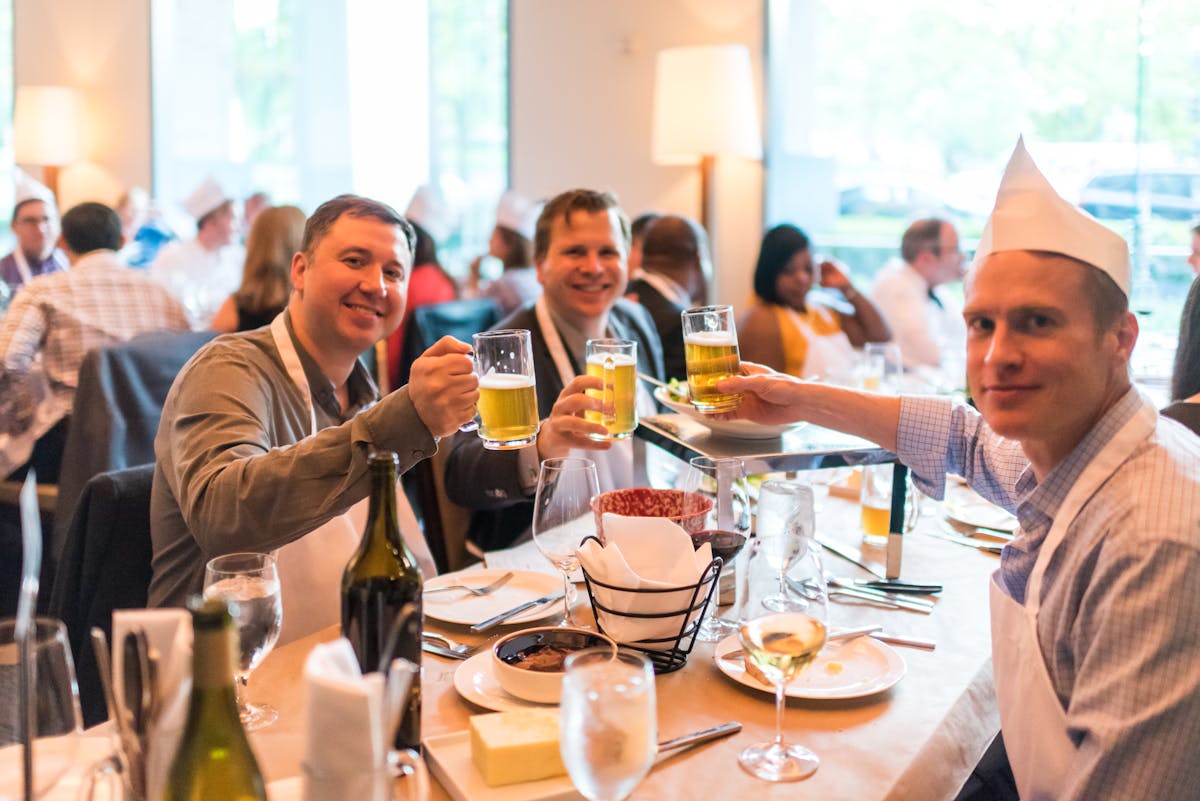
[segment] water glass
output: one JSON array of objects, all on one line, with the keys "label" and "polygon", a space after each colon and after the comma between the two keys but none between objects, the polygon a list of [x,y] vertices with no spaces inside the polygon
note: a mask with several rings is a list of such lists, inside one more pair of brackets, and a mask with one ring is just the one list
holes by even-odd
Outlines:
[{"label": "water glass", "polygon": [[695,308],[681,312],[690,400],[693,406],[702,413],[730,412],[740,404],[742,395],[721,393],[715,386],[719,380],[740,374],[740,359],[732,306],[725,305]]},{"label": "water glass", "polygon": [[[693,514],[703,514],[703,519],[695,529],[688,531],[696,548],[706,542],[710,544],[713,554],[723,559],[722,576],[731,576],[736,572],[735,559],[741,551],[750,533],[751,515],[749,488],[743,460],[738,458],[715,458],[700,456],[691,459],[683,484],[684,518],[691,521]],[[732,621],[716,617],[717,595],[715,593],[696,638],[704,642],[716,642],[737,631],[737,616],[741,600],[735,598]]]},{"label": "water glass", "polygon": [[535,378],[530,331],[522,329],[502,329],[473,335],[474,367],[479,378],[478,433],[485,448],[492,450],[507,450],[523,447],[535,442],[540,425],[535,387]]},{"label": "water glass", "polygon": [[569,775],[577,790],[591,801],[620,801],[629,795],[650,769],[657,751],[656,695],[653,665],[645,655],[630,651],[614,652],[608,648],[592,648],[568,656],[562,690],[560,720],[560,751]]},{"label": "water glass", "polygon": [[602,390],[588,390],[587,395],[601,400],[603,407],[601,411],[586,411],[585,418],[590,422],[603,424],[608,431],[607,436],[588,435],[597,440],[616,440],[629,438],[638,424],[635,399],[636,391],[637,342],[628,339],[595,339],[586,341],[585,352],[587,375],[602,379],[603,385]]},{"label": "water glass", "polygon": [[806,606],[791,594],[786,583],[787,575],[793,563],[808,550],[806,544],[813,541],[815,530],[814,497],[811,486],[794,481],[772,480],[763,483],[759,492],[756,523],[756,536],[776,572],[776,591],[767,597],[764,603],[771,609],[778,611],[796,611]]},{"label": "water glass", "polygon": [[591,499],[598,494],[598,480],[594,462],[590,459],[575,457],[545,459],[541,464],[536,492],[532,529],[535,546],[563,575],[564,626],[572,625],[570,607],[570,576],[579,566],[577,549],[582,540],[597,533],[596,518],[591,507]]}]

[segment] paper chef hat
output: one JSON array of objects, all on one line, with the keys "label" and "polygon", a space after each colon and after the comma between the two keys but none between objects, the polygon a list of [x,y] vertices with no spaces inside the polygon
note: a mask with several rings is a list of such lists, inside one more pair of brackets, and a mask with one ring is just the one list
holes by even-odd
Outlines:
[{"label": "paper chef hat", "polygon": [[542,204],[538,203],[533,203],[515,191],[509,190],[502,195],[497,206],[496,217],[496,225],[512,230],[530,240],[534,239],[537,220],[541,212]]},{"label": "paper chef hat", "polygon": [[1057,194],[1035,164],[1020,137],[1002,178],[994,208],[981,236],[973,264],[977,268],[990,253],[1016,250],[1034,250],[1051,252],[1068,256],[1098,268],[1110,276],[1128,298],[1130,287],[1130,264],[1128,248],[1123,238]]},{"label": "paper chef hat", "polygon": [[209,176],[193,191],[183,203],[184,209],[194,218],[198,220],[219,207],[231,198],[213,176]]},{"label": "paper chef hat", "polygon": [[436,243],[440,243],[450,235],[455,225],[455,216],[450,206],[436,187],[423,183],[415,192],[404,214],[406,218],[422,227]]},{"label": "paper chef hat", "polygon": [[14,210],[23,203],[34,200],[43,201],[52,208],[56,208],[56,201],[54,195],[49,188],[35,179],[19,168],[14,168],[14,185],[13,206]]}]

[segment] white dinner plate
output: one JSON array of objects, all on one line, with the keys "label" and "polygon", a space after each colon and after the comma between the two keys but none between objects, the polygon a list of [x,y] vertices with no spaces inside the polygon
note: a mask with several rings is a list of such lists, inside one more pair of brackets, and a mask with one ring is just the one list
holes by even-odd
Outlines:
[{"label": "white dinner plate", "polygon": [[968,487],[948,485],[943,507],[948,518],[971,527],[980,527],[1009,532],[1015,532],[1019,525],[1017,518],[1006,510],[991,503]]},{"label": "white dinner plate", "polygon": [[[868,635],[826,647],[819,655],[817,659],[787,686],[785,692],[788,697],[804,699],[849,699],[869,696],[889,689],[901,680],[906,672],[906,663],[893,649]],[[747,674],[741,656],[731,657],[726,655],[742,651],[737,633],[721,640],[714,651],[715,662],[721,672],[743,685],[773,694],[775,688]]]},{"label": "white dinner plate", "polygon": [[[532,571],[511,571],[515,574],[506,584],[488,595],[476,596],[457,590],[423,595],[423,611],[426,616],[439,621],[469,626],[479,623],[526,602],[540,598],[562,589],[562,577]],[[441,575],[424,582],[426,590],[453,584],[480,587],[485,586],[509,571],[501,569],[481,569]],[[562,601],[560,597],[555,601],[539,605],[506,621],[504,625],[527,623],[562,614]]]},{"label": "white dinner plate", "polygon": [[534,781],[494,787],[487,785],[472,761],[470,750],[470,738],[468,730],[423,739],[424,755],[431,772],[455,801],[582,801],[582,796],[575,790],[569,777],[565,775]]},{"label": "white dinner plate", "polygon": [[673,399],[664,387],[656,387],[653,394],[656,399],[672,410],[686,415],[708,427],[715,435],[740,439],[770,439],[778,437],[790,429],[807,424],[802,422],[782,425],[764,425],[746,420],[721,420],[715,419],[696,410],[691,404]]},{"label": "white dinner plate", "polygon": [[498,712],[520,709],[554,707],[558,705],[549,705],[526,701],[510,694],[502,688],[498,680],[493,673],[491,649],[486,649],[474,655],[459,665],[454,674],[454,686],[463,698],[480,707]]}]

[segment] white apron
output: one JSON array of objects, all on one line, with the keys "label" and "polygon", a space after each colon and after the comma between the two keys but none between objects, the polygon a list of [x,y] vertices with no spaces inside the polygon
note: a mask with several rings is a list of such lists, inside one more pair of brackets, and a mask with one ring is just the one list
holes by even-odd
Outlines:
[{"label": "white apron", "polygon": [[[278,645],[282,645],[333,625],[340,624],[341,602],[341,581],[344,569],[360,540],[365,527],[370,498],[364,498],[349,509],[275,552],[283,602],[283,621]],[[285,368],[304,398],[310,417],[310,437],[318,431],[311,391],[304,370],[286,327],[284,315],[280,313],[271,324],[271,332]],[[416,554],[427,553],[419,525],[398,481],[397,486],[397,509],[402,533]],[[421,542],[421,548],[415,547],[412,537],[414,533]],[[420,560],[424,569],[427,562]]]},{"label": "white apron", "polygon": [[1155,429],[1157,414],[1153,406],[1143,399],[1141,408],[1091,462],[1070,489],[1041,547],[1027,585],[1025,606],[1020,605],[997,585],[998,571],[989,585],[994,674],[1005,746],[1021,800],[1056,799],[1076,750],[1067,733],[1066,715],[1055,692],[1038,641],[1037,626],[1042,580],[1046,569],[1081,507]]},{"label": "white apron", "polygon": [[[33,276],[26,257],[22,249],[17,246],[13,251],[15,265],[22,278],[23,283],[28,283],[32,280]],[[69,269],[69,265],[63,253],[57,249],[51,253],[51,257],[58,266],[60,270],[65,270]]]},{"label": "white apron", "polygon": [[[600,491],[631,487],[640,483],[635,471],[635,453],[634,436],[626,439],[612,442],[612,447],[606,451],[579,450],[577,455],[593,460],[596,466],[598,482]],[[564,387],[576,377],[576,373],[551,316],[543,294],[535,303],[535,314],[552,359]],[[653,400],[640,381],[636,387],[635,407],[639,416],[656,414]]]},{"label": "white apron", "polygon": [[[803,379],[814,375],[822,378],[845,371],[854,362],[855,356],[853,347],[847,335],[841,331],[828,335],[818,335],[809,324],[796,310],[785,307],[791,320],[807,341],[807,348],[804,364],[798,377]],[[814,312],[823,313],[823,311],[814,306]]]}]

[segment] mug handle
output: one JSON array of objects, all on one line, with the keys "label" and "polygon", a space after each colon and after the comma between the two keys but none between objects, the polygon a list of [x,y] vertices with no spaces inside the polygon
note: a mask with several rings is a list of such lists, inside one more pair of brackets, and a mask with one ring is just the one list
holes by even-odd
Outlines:
[{"label": "mug handle", "polygon": [[[474,418],[461,425],[458,430],[465,433],[469,433],[477,431],[479,427],[479,422],[478,407],[476,407],[476,414]],[[474,350],[472,350],[467,355],[472,361],[474,371],[478,373],[478,364]]]},{"label": "mug handle", "polygon": [[107,789],[100,797],[108,799],[127,799],[127,801],[139,801],[132,792],[127,781],[125,768],[120,757],[114,754],[101,759],[85,771],[80,787],[78,797],[79,801],[95,801],[97,784],[107,784]]}]

